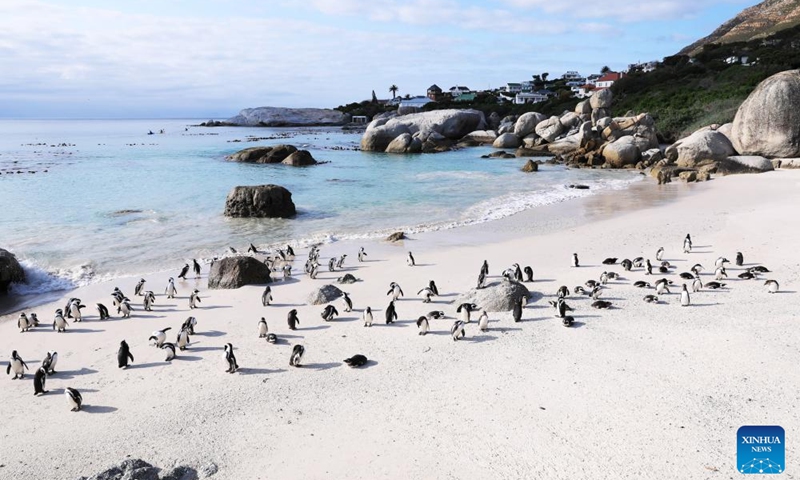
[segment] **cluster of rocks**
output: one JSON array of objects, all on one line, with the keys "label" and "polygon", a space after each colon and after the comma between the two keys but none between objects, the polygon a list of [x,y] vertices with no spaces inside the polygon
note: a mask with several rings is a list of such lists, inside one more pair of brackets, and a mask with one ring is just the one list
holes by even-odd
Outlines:
[{"label": "cluster of rocks", "polygon": [[484,113],[476,110],[463,110],[449,109],[403,115],[399,116],[393,113],[376,116],[366,129],[361,140],[361,151],[396,153],[432,153],[450,150],[461,139],[471,132],[487,128]]},{"label": "cluster of rocks", "polygon": [[218,469],[217,465],[213,463],[209,463],[197,469],[187,466],[177,466],[167,471],[154,466],[140,459],[126,459],[118,465],[90,477],[80,477],[80,480],[197,480],[211,477],[217,473]]},{"label": "cluster of rocks", "polygon": [[7,291],[11,283],[21,283],[25,281],[25,273],[22,267],[19,263],[14,254],[4,249],[0,248],[0,294],[5,294]]},{"label": "cluster of rocks", "polygon": [[259,108],[242,109],[238,115],[229,119],[225,123],[229,125],[242,126],[287,127],[332,126],[341,126],[350,122],[350,116],[338,110],[313,108],[257,107]]},{"label": "cluster of rocks", "polygon": [[245,163],[268,164],[280,163],[291,166],[306,166],[319,164],[324,162],[319,162],[306,150],[298,150],[294,145],[285,145],[281,144],[272,146],[262,146],[247,148],[225,157],[229,161]]},{"label": "cluster of rocks", "polygon": [[281,186],[269,184],[257,186],[238,186],[233,188],[227,197],[224,215],[231,217],[253,217],[288,218],[296,215],[296,208],[292,200],[292,192]]},{"label": "cluster of rocks", "polygon": [[235,289],[247,285],[264,285],[272,282],[271,273],[270,268],[264,263],[253,257],[229,257],[221,259],[214,260],[211,265],[208,277],[208,289]]}]

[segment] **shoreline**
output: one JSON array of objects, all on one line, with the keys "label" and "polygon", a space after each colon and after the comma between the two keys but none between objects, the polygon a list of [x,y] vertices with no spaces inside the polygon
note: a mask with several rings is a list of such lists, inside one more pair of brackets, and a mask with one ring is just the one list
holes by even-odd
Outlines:
[{"label": "shoreline", "polygon": [[[539,222],[533,230],[523,217],[480,228],[419,235],[399,245],[367,245],[368,263],[358,264],[352,244],[323,245],[321,259],[348,252],[345,271],[363,280],[347,287],[356,309],[326,323],[318,316],[323,306],[306,306],[306,294],[344,273],[321,271],[316,281],[303,277],[273,283],[274,306],[260,306],[261,286],[207,291],[204,276],[178,284],[179,296],[172,302],[160,294],[166,278],[149,276],[147,286],[158,294],[154,312],[142,312],[140,299],[135,297],[133,319],[98,321],[92,307],[97,300],[109,303],[110,285],[97,284],[66,294],[83,298],[87,319],[61,335],[48,330],[49,313],[39,314],[46,326],[19,334],[12,314],[0,318],[0,351],[18,350],[33,370],[46,350],[59,350],[61,372],[47,382],[52,393],[32,400],[31,374],[1,390],[8,428],[26,448],[8,451],[3,474],[16,478],[69,478],[96,473],[131,455],[167,469],[176,464],[199,467],[211,461],[219,466],[221,478],[259,478],[266,470],[277,478],[523,478],[706,478],[715,471],[734,474],[736,428],[749,424],[781,425],[789,432],[800,430],[796,399],[786,386],[797,382],[795,313],[799,310],[800,252],[779,247],[794,240],[800,227],[792,208],[800,199],[800,171],[779,170],[768,174],[731,176],[696,185],[671,184],[628,209],[616,209],[612,197],[595,199],[580,215],[559,204],[524,214]],[[781,283],[781,294],[769,295],[759,281],[737,280],[740,267],[729,267],[728,289],[693,294],[693,306],[681,309],[675,289],[657,305],[642,302],[645,291],[631,287],[632,280],[653,280],[639,269],[629,272],[600,264],[604,257],[652,256],[660,245],[668,250],[664,258],[677,266],[670,279],[697,261],[706,267],[702,279],[710,281],[715,257],[744,251],[746,265],[765,264]],[[526,286],[541,295],[524,309],[523,322],[515,325],[508,312],[490,313],[489,332],[481,333],[470,323],[465,341],[453,342],[449,335],[456,295],[472,287],[482,260],[489,259],[491,282],[513,262],[533,266],[535,282]],[[586,297],[569,296],[577,325],[565,329],[548,304],[559,285],[576,286],[608,269],[620,272],[623,278],[610,284],[603,297],[617,308],[595,311]],[[179,326],[188,314],[198,318],[197,335],[172,364],[163,362],[164,352],[146,345],[152,330]],[[382,324],[388,282],[398,281],[407,295],[397,303],[400,319],[394,326]],[[69,414],[61,392],[67,385],[83,391],[88,412]],[[428,336],[418,336],[414,318],[434,308],[446,311],[447,319],[433,322]],[[137,361],[127,372],[116,368],[115,355],[119,340],[126,338]],[[222,344],[233,342],[241,371],[235,376],[223,372]],[[283,342],[272,346],[257,338],[256,322],[262,315]],[[424,305],[414,293],[433,278],[443,295]],[[306,345],[305,368],[287,367],[291,344]],[[363,370],[345,368],[340,360],[362,352],[374,362]],[[93,440],[58,449],[65,437],[78,429]],[[375,311],[375,327],[363,328],[359,311],[369,304]],[[288,332],[285,314],[294,307],[302,320],[298,331]],[[189,311],[186,294],[200,284],[201,308]],[[688,231],[696,241],[695,251],[683,256],[679,245]],[[797,448],[787,445],[790,472],[797,468]],[[129,295],[137,278],[113,282]],[[572,251],[581,254],[581,269],[568,266]],[[414,250],[418,266],[405,265],[405,251]],[[295,269],[302,271],[306,251],[298,252]],[[64,306],[60,301],[35,310],[47,312]],[[296,463],[298,444],[310,462]],[[47,429],[36,428],[29,422],[32,412]],[[488,241],[495,231],[517,236]],[[209,441],[186,443],[199,436]]]}]

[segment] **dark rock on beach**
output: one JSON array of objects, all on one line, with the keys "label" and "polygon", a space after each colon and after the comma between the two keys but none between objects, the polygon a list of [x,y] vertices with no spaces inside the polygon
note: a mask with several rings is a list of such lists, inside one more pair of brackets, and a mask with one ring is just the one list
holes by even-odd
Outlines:
[{"label": "dark rock on beach", "polygon": [[390,234],[386,239],[387,241],[394,242],[402,240],[404,240],[406,237],[404,232],[397,232]]},{"label": "dark rock on beach", "polygon": [[269,217],[288,218],[296,215],[296,208],[292,200],[292,194],[285,187],[270,184],[258,186],[237,186],[227,196],[224,215],[231,217]]},{"label": "dark rock on beach", "polygon": [[269,267],[262,262],[252,257],[230,257],[212,261],[208,278],[208,289],[235,289],[247,285],[262,285],[272,282],[271,273]]},{"label": "dark rock on beach", "polygon": [[312,156],[307,150],[299,150],[289,155],[281,163],[285,165],[296,166],[304,166],[315,165],[319,163]]},{"label": "dark rock on beach", "polygon": [[10,284],[13,283],[21,283],[25,281],[25,273],[15,256],[15,255],[8,251],[0,248],[0,294],[6,293]]}]

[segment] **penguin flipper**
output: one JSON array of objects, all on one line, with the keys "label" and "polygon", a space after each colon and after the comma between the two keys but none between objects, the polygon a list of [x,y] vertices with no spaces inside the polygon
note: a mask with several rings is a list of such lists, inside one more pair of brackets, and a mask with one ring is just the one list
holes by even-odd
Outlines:
[{"label": "penguin flipper", "polygon": [[131,362],[134,362],[134,358],[132,354],[130,353],[128,353],[128,357],[129,357]]},{"label": "penguin flipper", "polygon": [[7,366],[6,373],[7,371],[7,375],[10,374],[11,369],[11,365],[10,362]]}]

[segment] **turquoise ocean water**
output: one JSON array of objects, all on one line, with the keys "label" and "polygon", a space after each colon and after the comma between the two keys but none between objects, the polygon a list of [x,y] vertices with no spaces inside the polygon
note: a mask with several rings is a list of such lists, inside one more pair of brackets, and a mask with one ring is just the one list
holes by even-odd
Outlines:
[{"label": "turquoise ocean water", "polygon": [[[413,232],[452,228],[502,218],[527,209],[589,195],[605,189],[621,189],[642,179],[638,172],[565,169],[561,166],[543,165],[538,173],[524,174],[519,170],[527,159],[480,159],[493,149],[481,147],[430,155],[389,155],[354,151],[361,133],[347,133],[335,128],[287,129],[226,127],[214,128],[190,127],[202,120],[0,120],[0,247],[11,250],[22,260],[30,281],[28,285],[14,287],[20,295],[67,289],[110,278],[178,268],[191,258],[209,258],[225,254],[230,245],[243,252],[251,242],[262,249],[290,243],[297,246],[355,238],[378,238],[398,229]],[[300,214],[294,219],[230,219],[222,216],[226,195],[234,185],[279,184],[289,189]],[[274,165],[250,165],[225,162],[225,156],[245,147],[286,143],[310,150],[314,157],[329,164],[303,168]],[[566,188],[575,182],[591,186],[589,191]],[[248,137],[268,137],[257,141],[248,141]]]}]

